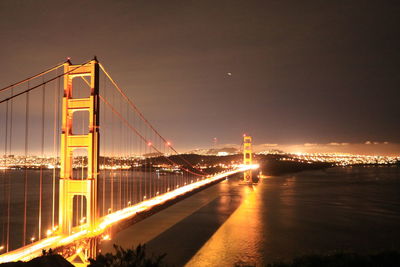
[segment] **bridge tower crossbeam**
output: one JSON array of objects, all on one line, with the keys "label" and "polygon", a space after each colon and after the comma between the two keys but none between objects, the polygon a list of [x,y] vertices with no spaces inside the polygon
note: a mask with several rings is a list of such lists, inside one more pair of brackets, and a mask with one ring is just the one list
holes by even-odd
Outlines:
[{"label": "bridge tower crossbeam", "polygon": [[[73,226],[73,220],[74,210],[73,201],[75,196],[79,196],[86,199],[86,226],[90,229],[96,229],[98,219],[97,208],[97,187],[99,144],[99,65],[96,58],[83,65],[73,65],[68,61],[64,66],[64,93],[62,105],[62,123],[61,146],[61,158],[59,206],[59,233],[66,235],[71,235]],[[81,180],[74,179],[73,174],[73,154],[75,149],[83,149],[87,151],[87,176]],[[78,111],[87,111],[89,114],[89,130],[87,134],[73,134],[72,130],[74,113]],[[90,96],[86,98],[73,98],[73,79],[82,78],[90,85]]]}]

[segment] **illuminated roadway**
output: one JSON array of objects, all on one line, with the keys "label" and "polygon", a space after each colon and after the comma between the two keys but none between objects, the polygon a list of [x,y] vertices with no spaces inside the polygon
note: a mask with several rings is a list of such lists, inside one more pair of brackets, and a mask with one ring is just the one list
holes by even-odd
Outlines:
[{"label": "illuminated roadway", "polygon": [[7,253],[0,255],[0,263],[16,261],[20,260],[25,261],[41,255],[43,250],[46,250],[64,246],[85,238],[99,236],[103,238],[108,238],[107,234],[103,236],[106,229],[116,223],[133,217],[137,214],[148,210],[154,207],[162,204],[177,197],[209,184],[223,179],[234,174],[257,168],[260,166],[256,165],[239,165],[236,169],[229,171],[217,174],[211,177],[183,186],[172,191],[141,202],[139,203],[99,218],[99,223],[97,228],[90,232],[88,224],[73,228],[76,232],[69,236],[55,235],[56,234],[51,235],[47,238],[43,239]]}]

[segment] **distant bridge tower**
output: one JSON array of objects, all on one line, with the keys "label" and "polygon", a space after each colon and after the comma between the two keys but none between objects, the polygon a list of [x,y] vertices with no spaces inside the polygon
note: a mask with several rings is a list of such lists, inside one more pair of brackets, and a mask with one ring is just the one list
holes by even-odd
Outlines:
[{"label": "distant bridge tower", "polygon": [[[250,136],[244,135],[243,144],[243,158],[244,156],[243,163],[245,165],[252,165],[252,137]],[[248,183],[249,184],[253,183],[252,174],[252,170],[248,170],[244,172],[244,183]]]},{"label": "distant bridge tower", "polygon": [[[97,211],[97,187],[99,144],[99,66],[97,58],[83,65],[73,65],[68,61],[64,66],[64,93],[62,107],[61,163],[60,177],[59,212],[59,230],[61,234],[71,235],[73,231],[74,208],[74,198],[77,197],[83,198],[86,203],[85,213],[86,218],[79,227],[85,226],[90,230],[96,229],[98,216]],[[87,171],[85,178],[78,180],[73,178],[73,152],[77,149],[83,149],[87,151]],[[87,112],[89,116],[88,134],[74,134],[72,130],[74,117],[74,113],[82,111]],[[84,79],[90,89],[90,95],[85,98],[75,98],[77,91],[73,91],[83,88],[73,88],[73,78]],[[92,256],[96,254],[96,245],[91,244],[89,250],[86,254]]]}]

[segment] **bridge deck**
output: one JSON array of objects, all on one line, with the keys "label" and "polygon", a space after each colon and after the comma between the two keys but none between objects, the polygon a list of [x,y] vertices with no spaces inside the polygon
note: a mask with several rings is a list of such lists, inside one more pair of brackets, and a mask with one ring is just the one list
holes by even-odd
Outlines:
[{"label": "bridge deck", "polygon": [[56,235],[37,241],[13,251],[0,255],[0,263],[16,261],[20,260],[25,261],[41,255],[43,250],[52,249],[65,246],[72,243],[85,238],[97,236],[101,236],[110,226],[117,223],[133,217],[137,214],[151,209],[168,201],[175,199],[176,197],[184,195],[192,191],[223,179],[234,174],[248,170],[257,168],[259,166],[251,165],[243,165],[234,170],[225,172],[224,172],[197,182],[183,186],[174,190],[142,202],[107,215],[101,218],[99,224],[98,228],[91,231],[87,225],[80,226],[77,232],[69,236]]}]

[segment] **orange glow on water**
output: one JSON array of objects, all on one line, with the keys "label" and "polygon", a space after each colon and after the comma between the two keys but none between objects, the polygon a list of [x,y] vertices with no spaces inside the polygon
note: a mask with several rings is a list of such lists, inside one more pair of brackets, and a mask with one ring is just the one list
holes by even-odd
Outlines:
[{"label": "orange glow on water", "polygon": [[260,197],[257,193],[257,186],[251,187],[244,187],[244,200],[240,207],[234,212],[203,246],[192,258],[187,264],[189,266],[233,266],[239,262],[253,266],[263,266],[262,243],[265,237],[262,229],[261,205]]}]

